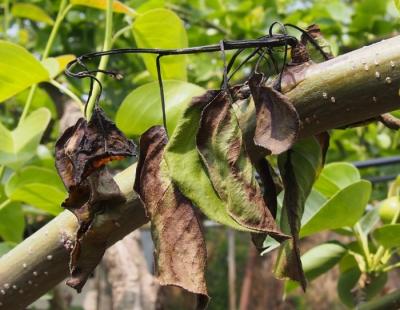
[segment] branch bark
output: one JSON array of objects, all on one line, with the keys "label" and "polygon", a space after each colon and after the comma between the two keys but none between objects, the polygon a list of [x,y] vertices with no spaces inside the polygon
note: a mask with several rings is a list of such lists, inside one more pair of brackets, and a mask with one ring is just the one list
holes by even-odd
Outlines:
[{"label": "branch bark", "polygon": [[[300,139],[327,130],[357,123],[400,108],[399,88],[400,82],[400,35],[388,40],[357,50],[320,64],[305,64],[292,69],[284,80],[283,91],[294,104],[300,116],[301,124]],[[66,210],[48,224],[0,259],[0,309],[23,309],[68,276],[69,249],[73,243],[77,224],[75,217]],[[108,247],[148,221],[143,208],[133,190],[135,164],[114,178],[129,202],[114,210],[109,210],[102,214],[90,232],[95,235],[99,234]],[[102,235],[102,231],[110,225],[110,217],[115,226],[111,234]],[[82,259],[90,259],[90,251],[82,252]]]}]

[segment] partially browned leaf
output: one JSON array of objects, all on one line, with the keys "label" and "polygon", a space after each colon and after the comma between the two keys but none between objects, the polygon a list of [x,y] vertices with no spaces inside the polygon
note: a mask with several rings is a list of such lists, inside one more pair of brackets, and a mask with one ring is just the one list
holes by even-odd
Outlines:
[{"label": "partially browned leaf", "polygon": [[173,285],[178,286],[192,293],[197,294],[198,300],[197,309],[204,309],[208,302],[208,297],[205,279],[206,257],[206,249],[201,226],[191,203],[178,189],[171,181],[163,157],[164,150],[167,143],[167,136],[164,128],[160,126],[154,126],[143,134],[140,141],[140,153],[134,189],[139,195],[151,220],[152,228],[152,235],[155,246],[156,271],[161,285]]},{"label": "partially browned leaf", "polygon": [[323,160],[322,155],[321,144],[314,138],[308,138],[299,141],[289,150],[278,157],[278,164],[285,190],[280,219],[280,227],[284,233],[292,234],[292,239],[286,241],[281,244],[274,272],[277,277],[281,279],[290,279],[299,282],[305,291],[306,286],[306,282],[300,258],[299,241],[299,233],[301,225],[301,219],[303,215],[305,202],[311,190],[317,176],[321,169]]},{"label": "partially browned leaf", "polygon": [[286,210],[286,216],[283,216],[281,226],[288,225],[292,238],[292,239],[283,246],[281,250],[279,259],[283,262],[278,268],[282,268],[278,272],[282,275],[300,283],[305,292],[307,284],[301,261],[301,256],[299,248],[299,234],[302,211],[298,210],[300,208],[304,208],[304,198],[302,197],[292,165],[291,154],[291,149],[287,153],[286,160],[284,164],[282,177],[285,188],[284,203]]},{"label": "partially browned leaf", "polygon": [[[260,232],[265,232],[280,240],[288,238],[277,229],[274,219],[266,206],[259,186],[255,178],[255,170],[246,151],[240,126],[230,99],[230,94],[222,90],[203,110],[199,129],[197,135],[197,147],[208,173],[213,186],[220,197],[226,204],[230,215],[241,225]],[[235,101],[248,100],[248,88],[239,86],[230,90]]]},{"label": "partially browned leaf", "polygon": [[[79,223],[75,244],[71,252],[70,261],[71,278],[66,283],[79,291],[83,286],[103,255],[106,248],[105,240],[94,235],[90,237],[90,228],[99,212],[103,212],[107,208],[116,207],[125,201],[124,197],[105,166],[109,161],[135,155],[135,145],[122,134],[118,129],[104,114],[100,108],[95,108],[92,118],[89,122],[82,118],[78,120],[76,124],[66,130],[56,143],[56,167],[69,193],[68,197],[62,206],[74,213]],[[87,247],[90,248],[90,259],[84,261],[80,260],[80,252],[87,249],[81,249],[81,242],[85,238],[89,239]],[[104,233],[109,232],[105,229]]]},{"label": "partially browned leaf", "polygon": [[[90,233],[90,228],[94,221],[96,215],[100,212],[104,212],[106,208],[115,208],[126,200],[121,193],[111,174],[108,172],[106,166],[93,173],[78,186],[74,188],[70,195],[62,205],[75,214],[79,223],[79,228],[76,235],[76,242],[70,254],[70,265],[71,277],[67,282],[68,285],[74,288],[79,292],[94,269],[100,261],[107,247],[106,242],[107,238],[103,238],[96,234]],[[83,238],[90,239],[86,241],[86,246],[90,248],[90,259],[81,260],[80,255],[82,250],[81,245]],[[107,225],[104,225],[104,230],[101,234],[106,234],[110,232],[106,229]]]},{"label": "partially browned leaf", "polygon": [[262,74],[256,74],[249,80],[249,84],[254,101],[256,110],[256,126],[254,138],[254,143],[259,146],[267,150],[273,154],[279,154],[289,149],[296,140],[299,128],[299,117],[292,103],[282,94],[271,87],[264,85],[264,79]]},{"label": "partially browned leaf", "polygon": [[127,139],[119,129],[105,116],[103,111],[99,108],[95,108],[92,118],[89,122],[82,118],[78,120],[75,126],[68,128],[59,139],[56,144],[56,167],[67,189],[69,189],[80,184],[87,176],[97,169],[103,166],[109,161],[122,159],[125,157],[135,155],[135,146],[132,141]]}]

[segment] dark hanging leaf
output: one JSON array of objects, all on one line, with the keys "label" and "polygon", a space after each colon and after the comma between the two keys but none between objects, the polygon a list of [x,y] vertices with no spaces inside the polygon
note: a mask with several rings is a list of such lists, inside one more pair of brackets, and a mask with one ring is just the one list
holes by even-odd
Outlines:
[{"label": "dark hanging leaf", "polygon": [[135,155],[135,146],[133,142],[127,139],[119,129],[108,119],[100,108],[95,108],[92,118],[89,122],[82,118],[78,120],[74,126],[67,129],[59,139],[56,144],[56,167],[67,189],[71,188],[78,185],[88,176],[94,171],[108,163],[109,161],[122,159],[126,157]]},{"label": "dark hanging leaf", "polygon": [[[266,232],[280,240],[288,238],[277,229],[274,219],[266,206],[259,186],[255,178],[255,171],[246,151],[241,130],[232,103],[229,92],[222,91],[203,109],[200,125],[197,135],[197,146],[214,188],[219,196],[226,204],[230,215],[241,225],[260,232]],[[234,101],[248,100],[248,87],[234,87],[231,91]]]},{"label": "dark hanging leaf", "polygon": [[[99,245],[97,240],[107,240],[98,238],[96,234],[90,234],[90,228],[95,219],[96,215],[108,208],[116,207],[125,201],[116,183],[106,169],[105,165],[110,161],[120,159],[129,156],[135,155],[135,145],[122,134],[118,129],[104,114],[100,108],[95,108],[92,118],[89,122],[82,118],[78,120],[76,124],[66,130],[56,143],[56,167],[69,193],[68,197],[62,205],[76,215],[79,224],[75,244],[71,252],[70,262],[71,278],[66,283],[80,292],[88,277],[101,259],[106,248],[104,242]],[[82,262],[80,252],[88,250],[82,248],[81,244],[84,239],[88,239],[86,247],[90,249],[90,259]],[[106,234],[110,232],[105,228],[102,234]]]},{"label": "dark hanging leaf", "polygon": [[299,129],[299,117],[292,103],[282,94],[271,87],[264,85],[264,78],[262,74],[254,74],[249,81],[249,84],[255,105],[256,111],[256,126],[254,138],[254,143],[273,154],[279,154],[289,149],[296,140]]},{"label": "dark hanging leaf", "polygon": [[[107,208],[116,208],[121,204],[125,202],[125,199],[111,175],[105,166],[94,172],[77,187],[74,188],[67,199],[62,205],[75,214],[79,223],[79,227],[76,236],[75,244],[70,254],[70,267],[71,277],[66,283],[80,292],[87,279],[101,260],[107,246],[104,241],[108,239],[101,236],[108,235],[110,232],[103,218],[102,222],[105,226],[100,237],[98,234],[90,233],[90,229],[94,222],[96,214],[103,212]],[[90,259],[84,260],[80,259],[82,251],[88,251],[90,248]],[[80,246],[85,238],[85,248]]]},{"label": "dark hanging leaf", "polygon": [[144,204],[152,225],[152,233],[155,249],[156,270],[161,285],[173,285],[181,287],[192,293],[197,294],[198,300],[197,309],[205,309],[208,302],[208,297],[205,279],[206,257],[206,248],[200,224],[192,204],[171,181],[163,157],[165,147],[167,143],[167,138],[164,127],[154,126],[142,135],[140,141],[140,153],[134,188],[139,195]]},{"label": "dark hanging leaf", "polygon": [[302,267],[300,258],[299,243],[299,234],[305,201],[309,194],[313,184],[322,166],[322,157],[320,145],[313,137],[302,141],[295,144],[292,149],[279,156],[278,162],[285,190],[282,212],[281,215],[280,226],[283,232],[292,235],[292,239],[285,241],[281,246],[275,268],[275,275],[279,278],[287,278],[299,282],[304,290],[306,289],[306,281]]},{"label": "dark hanging leaf", "polygon": [[176,184],[180,191],[187,197],[209,218],[215,221],[239,230],[254,232],[255,230],[242,226],[233,219],[229,214],[225,204],[216,193],[210,180],[196,147],[196,137],[199,127],[201,113],[204,107],[213,100],[218,95],[219,91],[209,90],[203,96],[195,97],[184,112],[169,142],[164,155],[172,181]]}]

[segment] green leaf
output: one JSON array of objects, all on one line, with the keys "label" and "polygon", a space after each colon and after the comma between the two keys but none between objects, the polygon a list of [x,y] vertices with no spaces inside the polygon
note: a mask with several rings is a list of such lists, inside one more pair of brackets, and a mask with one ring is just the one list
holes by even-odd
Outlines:
[{"label": "green leaf", "polygon": [[42,61],[43,66],[47,69],[51,78],[53,78],[63,72],[69,62],[76,58],[75,57],[75,56],[71,54],[66,54],[68,55],[62,55],[57,57],[53,57],[47,58]]},{"label": "green leaf", "polygon": [[388,224],[378,228],[374,231],[373,236],[377,242],[386,248],[400,247],[400,224]]},{"label": "green leaf", "polygon": [[13,131],[10,131],[0,123],[0,164],[9,166],[15,168],[32,158],[35,154],[42,136],[50,120],[51,115],[48,109],[44,108],[41,108],[28,115],[29,116],[20,123]]},{"label": "green leaf", "polygon": [[199,208],[206,216],[215,221],[239,230],[251,231],[240,225],[230,217],[222,200],[217,195],[205,170],[199,154],[196,147],[196,136],[199,126],[201,112],[204,107],[218,92],[208,91],[204,95],[193,100],[183,114],[167,146],[164,156],[172,181],[178,186],[179,190]]},{"label": "green leaf", "polygon": [[[70,4],[84,6],[98,9],[105,10],[107,9],[107,0],[70,0]],[[128,6],[117,0],[113,0],[113,5],[112,3],[113,11],[113,12],[126,14],[132,16],[137,16],[137,14],[134,9],[133,9]]]},{"label": "green leaf", "polygon": [[38,6],[31,3],[15,3],[12,7],[11,14],[16,17],[26,18],[34,21],[41,22],[45,23],[49,25],[53,25],[55,23],[54,22],[50,16],[42,9]]},{"label": "green leaf", "polygon": [[[162,120],[161,103],[158,82],[151,82],[135,89],[124,99],[116,115],[116,124],[125,134],[139,136],[149,128],[155,125],[162,125]],[[164,82],[164,91],[166,107],[167,121],[168,130],[171,134],[175,128],[181,114],[193,97],[199,95],[206,90],[196,85],[182,81],[170,80]]]},{"label": "green leaf", "polygon": [[0,40],[0,102],[1,102],[13,96],[19,92],[32,85],[40,82],[49,80],[49,74],[45,67],[31,54],[27,50],[20,46],[13,43]]},{"label": "green leaf", "polygon": [[[308,281],[311,281],[319,276],[323,274],[335,266],[344,256],[347,252],[347,248],[339,242],[335,241],[331,241],[317,246],[311,249],[307,252],[301,257],[302,264],[305,275]],[[296,282],[288,281],[285,285],[285,292],[288,293],[290,292],[298,286]]]},{"label": "green leaf", "polygon": [[[158,48],[169,49],[184,48],[188,46],[188,41],[186,31],[182,20],[171,10],[161,8],[148,11],[137,17],[133,24],[133,32],[137,47],[142,48]],[[161,57],[161,68],[163,79],[187,80],[186,63],[186,56],[182,55],[180,56]],[[157,79],[156,60],[156,55],[142,54],[146,66],[153,78]]]},{"label": "green leaf", "polygon": [[67,195],[63,185],[55,170],[40,167],[28,166],[12,174],[5,186],[6,195],[13,201],[20,201],[33,206],[57,216],[61,211],[60,205],[65,199]]},{"label": "green leaf", "polygon": [[361,274],[360,270],[357,268],[352,268],[350,269],[345,271],[340,274],[339,279],[337,283],[337,289],[338,295],[340,299],[345,305],[349,307],[353,307],[355,304],[354,298],[352,292],[353,289],[356,285]]},{"label": "green leaf", "polygon": [[329,200],[306,222],[304,222],[300,234],[303,237],[324,230],[340,228],[346,226],[352,226],[359,220],[363,213],[368,202],[371,192],[371,185],[369,181],[362,180],[348,186],[337,193]]},{"label": "green leaf", "polygon": [[21,205],[18,203],[13,202],[8,204],[0,209],[0,235],[3,240],[11,242],[19,243],[23,238],[23,234],[25,226],[25,222],[23,213]]},{"label": "green leaf", "polygon": [[342,162],[332,163],[325,166],[320,175],[315,183],[314,188],[322,194],[329,198],[342,189],[355,182],[360,180],[360,175],[358,169],[354,166],[350,164]]}]

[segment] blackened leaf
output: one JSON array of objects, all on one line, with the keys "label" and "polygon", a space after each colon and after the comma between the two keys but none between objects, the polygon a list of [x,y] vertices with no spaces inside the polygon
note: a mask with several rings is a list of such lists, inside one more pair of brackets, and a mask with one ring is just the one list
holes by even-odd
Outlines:
[{"label": "blackened leaf", "polygon": [[[64,202],[63,206],[75,214],[79,223],[75,244],[70,254],[70,267],[71,277],[67,282],[68,285],[74,288],[79,292],[82,288],[88,278],[100,261],[107,247],[106,242],[107,236],[111,231],[105,220],[101,220],[104,227],[100,234],[91,232],[90,229],[94,222],[97,213],[104,212],[106,208],[116,208],[120,205],[125,202],[125,198],[120,191],[111,174],[108,172],[106,167],[103,167],[93,173],[78,186],[71,191],[68,199]],[[81,250],[91,254],[86,256],[85,260],[80,259],[81,255]],[[82,248],[81,244],[83,239],[85,239],[85,248]]]},{"label": "blackened leaf", "polygon": [[139,162],[136,173],[135,189],[143,202],[152,224],[152,235],[155,246],[156,271],[161,285],[173,285],[181,287],[192,293],[197,294],[198,300],[197,309],[204,309],[208,302],[208,297],[205,279],[206,257],[206,248],[200,224],[192,204],[171,181],[163,156],[164,150],[167,143],[167,138],[164,128],[159,126],[154,126],[144,133],[140,140],[140,153]]},{"label": "blackened leaf", "polygon": [[[228,92],[222,91],[203,109],[200,126],[197,135],[197,146],[204,164],[207,168],[208,173],[214,187],[219,196],[226,204],[230,215],[241,225],[260,232],[266,232],[279,239],[285,239],[285,237],[277,228],[274,219],[269,211],[266,207],[260,188],[255,178],[255,171],[249,158],[246,151],[242,133]],[[235,87],[231,92],[234,100],[248,100],[245,95],[241,95],[241,87]],[[244,92],[246,92],[246,87],[244,87]]]},{"label": "blackened leaf", "polygon": [[254,74],[249,81],[249,84],[254,101],[256,110],[256,126],[254,138],[254,143],[269,151],[273,154],[279,154],[287,150],[292,146],[296,139],[299,128],[299,117],[292,103],[282,94],[269,86],[263,85],[264,81],[263,74]]},{"label": "blackened leaf", "polygon": [[[315,136],[316,139],[320,145],[322,158],[322,165],[321,167],[322,169],[325,163],[327,152],[329,148],[330,138],[330,136],[328,132],[323,132],[316,135]],[[319,172],[318,170],[318,176],[319,174],[320,170]]]},{"label": "blackened leaf", "polygon": [[77,186],[88,176],[94,171],[112,160],[116,160],[135,155],[135,146],[132,141],[127,139],[119,129],[108,119],[100,108],[95,108],[92,118],[89,122],[82,118],[78,120],[75,126],[68,128],[59,139],[56,144],[56,167],[67,189],[71,189],[73,186]]},{"label": "blackened leaf", "polygon": [[322,166],[322,154],[320,146],[315,138],[310,138],[301,141],[295,144],[292,149],[279,156],[278,162],[285,190],[283,205],[281,216],[280,227],[284,233],[292,234],[292,239],[285,241],[281,246],[275,268],[274,273],[279,278],[287,278],[299,282],[304,290],[306,289],[306,282],[300,259],[299,240],[299,233],[304,207],[305,201],[309,194],[316,177]]},{"label": "blackened leaf", "polygon": [[216,193],[212,185],[196,147],[196,135],[198,131],[202,109],[215,98],[220,91],[210,90],[203,95],[194,98],[183,114],[167,146],[164,156],[172,180],[178,187],[181,192],[188,198],[210,219],[238,230],[249,231],[255,231],[238,224],[228,213],[225,204]]}]

